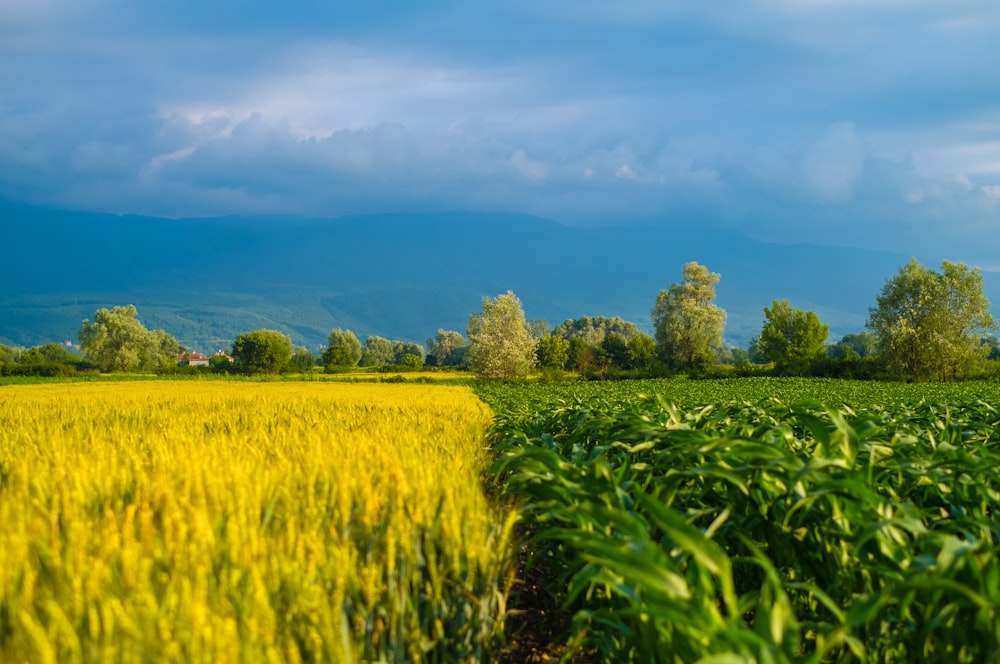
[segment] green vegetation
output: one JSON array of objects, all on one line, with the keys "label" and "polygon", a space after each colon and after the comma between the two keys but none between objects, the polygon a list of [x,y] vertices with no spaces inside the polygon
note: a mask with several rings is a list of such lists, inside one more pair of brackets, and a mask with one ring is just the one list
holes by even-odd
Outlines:
[{"label": "green vegetation", "polygon": [[[337,327],[330,332],[319,362],[329,374],[365,369],[411,371],[424,367],[469,369],[481,376],[505,380],[527,377],[537,366],[544,380],[620,380],[684,375],[700,378],[773,375],[916,381],[973,379],[1000,375],[1000,346],[979,271],[945,261],[940,274],[922,267],[914,259],[886,282],[867,323],[871,330],[844,335],[838,343],[827,343],[828,328],[814,312],[796,309],[786,300],[774,300],[765,310],[761,330],[747,348],[725,347],[722,338],[728,314],[714,303],[719,275],[692,261],[682,267],[682,282],[658,293],[649,319],[655,338],[619,317],[589,316],[566,320],[550,333],[547,320],[527,320],[520,301],[511,290],[495,299],[485,298],[482,311],[473,313],[468,320],[468,340],[459,332],[441,328],[423,344],[368,334],[363,346],[353,330]],[[225,349],[214,353],[206,370],[204,356],[193,362],[177,361],[179,347],[175,338],[163,330],[147,331],[138,320],[134,305],[98,310],[94,323],[84,320],[79,333],[85,363],[33,354],[15,347],[0,357],[0,375],[65,376],[81,369],[123,372],[194,373],[204,370],[222,373],[234,370]],[[268,372],[311,373],[317,360],[310,349],[301,346],[280,366],[269,365]],[[292,340],[293,336],[281,325],[278,330]]]},{"label": "green vegetation", "polygon": [[668,290],[661,290],[657,297],[652,316],[657,348],[660,358],[670,366],[691,370],[714,363],[723,346],[722,338],[726,317],[726,312],[713,303],[716,285],[721,277],[695,262],[684,264],[682,270],[683,280],[681,284],[672,284]]},{"label": "green vegetation", "polygon": [[559,336],[549,335],[538,340],[536,348],[537,365],[543,369],[547,369],[564,370],[569,359],[569,352],[570,342],[564,338]]},{"label": "green vegetation", "polygon": [[[995,518],[1000,494],[1000,384],[968,379],[998,374],[999,344],[978,271],[945,262],[939,274],[911,261],[886,283],[864,331],[827,346],[828,327],[813,313],[776,300],[766,308],[760,334],[747,349],[725,349],[721,341],[727,313],[713,303],[720,276],[693,262],[683,266],[681,283],[659,292],[650,318],[655,338],[620,318],[588,317],[567,320],[549,335],[547,321],[528,321],[514,292],[482,300],[482,310],[470,315],[466,335],[441,328],[425,345],[369,334],[363,345],[351,329],[333,328],[319,362],[329,376],[314,370],[318,359],[280,330],[260,329],[236,336],[229,356],[216,353],[208,367],[176,367],[179,345],[168,333],[143,328],[134,306],[101,309],[79,329],[83,360],[56,343],[29,349],[0,346],[0,374],[21,382],[97,368],[130,380],[139,371],[180,374],[238,373],[241,380],[348,380],[388,382],[432,382],[432,375],[385,375],[429,366],[450,381],[453,368],[468,368],[481,378],[478,393],[497,413],[492,441],[498,456],[487,482],[520,523],[524,576],[531,578],[532,591],[514,593],[513,626],[547,615],[533,627],[557,643],[554,653],[604,662],[633,661],[666,662],[985,661],[1000,651],[1000,569],[996,557],[1000,534]],[[891,382],[770,377],[779,375],[896,379]],[[0,606],[0,648],[4,629]]]},{"label": "green vegetation", "polygon": [[640,335],[640,331],[636,325],[619,317],[589,316],[583,316],[578,319],[568,319],[552,331],[552,335],[566,339],[580,338],[592,346],[599,346],[609,334],[616,333],[623,336],[628,340]]},{"label": "green vegetation", "polygon": [[20,376],[43,377],[69,376],[93,367],[82,356],[75,354],[62,345],[52,343],[25,349],[0,345],[0,376]]},{"label": "green vegetation", "polygon": [[1000,386],[984,382],[920,385],[797,379],[744,379],[728,381],[635,381],[610,384],[480,385],[479,392],[497,412],[496,440],[502,455],[494,467],[498,489],[516,498],[521,508],[525,558],[544,569],[528,574],[549,584],[533,597],[552,597],[544,615],[567,614],[562,640],[567,656],[581,652],[600,662],[724,661],[729,662],[911,661],[988,662],[1000,649],[1000,566],[996,555],[1000,534],[994,516],[1000,504],[1000,415],[991,404],[1000,401]]},{"label": "green vegetation", "polygon": [[877,300],[877,306],[871,310],[868,326],[877,336],[879,352],[887,368],[895,375],[921,379],[959,378],[968,374],[991,350],[981,339],[984,335],[995,330],[997,326],[989,311],[989,303],[983,292],[983,282],[981,273],[962,264],[943,262],[941,273],[922,266],[914,259],[901,268],[895,277],[887,281]]},{"label": "green vegetation", "polygon": [[180,347],[176,339],[162,330],[148,331],[138,319],[136,307],[131,305],[110,309],[100,309],[95,313],[94,321],[84,320],[79,331],[80,347],[84,357],[104,371],[127,371],[137,369],[158,369],[175,366]]},{"label": "green vegetation", "polygon": [[829,327],[821,323],[814,312],[800,310],[793,307],[786,300],[781,302],[773,301],[771,308],[764,307],[765,319],[761,333],[757,341],[758,348],[770,361],[774,362],[776,370],[783,374],[802,375],[808,373],[810,366],[826,354],[825,346]]},{"label": "green vegetation", "polygon": [[426,341],[426,355],[428,363],[437,366],[457,366],[463,363],[466,341],[463,335],[459,331],[439,329],[438,329],[434,337]]},{"label": "green vegetation", "polygon": [[360,342],[352,331],[335,328],[329,333],[327,347],[322,354],[322,361],[328,372],[336,372],[357,365],[362,357],[362,348]]},{"label": "green vegetation", "polygon": [[257,330],[239,335],[234,342],[232,350],[236,370],[245,373],[255,374],[259,373],[276,374],[286,368],[293,356],[293,348],[291,340],[287,335],[275,330]]},{"label": "green vegetation", "polygon": [[471,314],[468,322],[467,335],[470,344],[466,356],[466,362],[470,370],[482,377],[507,380],[526,376],[536,362],[535,353],[536,340],[532,335],[520,301],[512,291],[493,298],[483,298],[481,311]]},{"label": "green vegetation", "polygon": [[878,338],[868,330],[859,333],[846,335],[838,342],[829,347],[827,352],[831,359],[858,359],[876,356],[877,350]]}]

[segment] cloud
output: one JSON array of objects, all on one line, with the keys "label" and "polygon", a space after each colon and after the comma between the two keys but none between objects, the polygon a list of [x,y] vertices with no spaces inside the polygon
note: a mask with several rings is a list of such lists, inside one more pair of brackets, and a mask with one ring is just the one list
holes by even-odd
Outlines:
[{"label": "cloud", "polygon": [[126,3],[116,0],[0,4],[0,196],[47,204],[168,215],[285,212],[326,215],[408,209],[502,209],[541,214],[572,223],[705,219],[764,237],[936,248],[944,243],[982,247],[1000,238],[993,222],[1000,203],[1000,109],[993,70],[1000,5],[982,0],[957,3],[742,0],[726,4],[629,0],[619,3],[517,0],[498,5],[453,2],[397,3],[377,12],[359,3],[300,3],[280,11],[268,3]]},{"label": "cloud", "polygon": [[819,141],[807,147],[800,163],[800,171],[804,189],[808,196],[820,203],[828,204],[847,203],[852,201],[863,177],[865,154],[865,147],[854,126],[849,123],[839,123],[829,128]]},{"label": "cloud", "polygon": [[510,161],[516,171],[529,181],[536,184],[544,182],[546,178],[546,173],[544,169],[540,164],[529,159],[523,150],[518,149],[511,156]]}]

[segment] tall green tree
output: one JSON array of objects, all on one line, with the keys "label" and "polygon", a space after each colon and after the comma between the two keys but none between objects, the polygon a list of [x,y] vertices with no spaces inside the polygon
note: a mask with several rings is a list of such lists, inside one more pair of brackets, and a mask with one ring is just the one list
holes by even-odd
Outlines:
[{"label": "tall green tree", "polygon": [[[55,343],[48,343],[43,345],[30,348],[22,354],[20,361],[38,363],[47,362],[61,364],[74,364],[81,359],[61,344]],[[0,360],[3,360],[3,348],[0,346]]]},{"label": "tall green tree", "polygon": [[593,368],[598,365],[598,354],[599,348],[588,343],[581,337],[573,337],[569,339],[569,345],[567,353],[568,357],[566,365],[568,369],[579,371],[585,371]]},{"label": "tall green tree", "polygon": [[466,344],[466,339],[459,331],[438,329],[433,339],[428,339],[426,345],[428,361],[437,366],[453,366],[459,364],[465,355],[462,351]]},{"label": "tall green tree", "polygon": [[786,299],[780,302],[774,300],[770,308],[764,307],[765,318],[758,342],[759,349],[775,364],[775,368],[781,373],[803,374],[808,372],[810,364],[826,355],[825,346],[829,330],[828,325],[822,324],[814,312],[800,310],[790,305]]},{"label": "tall green tree", "polygon": [[828,348],[828,354],[831,358],[839,360],[855,360],[875,356],[878,351],[878,339],[871,331],[863,331],[859,333],[853,333],[843,336],[840,341]]},{"label": "tall green tree", "polygon": [[143,357],[143,365],[155,369],[163,369],[176,366],[181,349],[179,342],[171,335],[159,328],[150,332],[150,343],[148,351]]},{"label": "tall green tree", "polygon": [[355,334],[350,330],[344,330],[340,328],[335,328],[329,334],[327,347],[322,354],[322,362],[328,370],[336,370],[356,366],[360,361],[362,354],[362,346]]},{"label": "tall green tree", "polygon": [[307,373],[311,371],[316,364],[316,358],[307,348],[299,346],[294,348],[291,356],[286,368],[290,371],[300,373]]},{"label": "tall green tree", "polygon": [[383,366],[393,364],[395,359],[395,351],[392,340],[376,335],[370,335],[366,339],[359,363],[361,366],[372,367]]},{"label": "tall green tree", "polygon": [[424,365],[424,351],[423,346],[415,342],[393,341],[393,354],[392,363],[396,365],[412,368],[418,368]]},{"label": "tall green tree", "polygon": [[628,341],[623,334],[616,332],[611,332],[605,336],[604,340],[600,343],[600,349],[602,353],[613,366],[620,369],[632,369],[628,347]]},{"label": "tall green tree", "polygon": [[582,316],[577,319],[568,319],[554,329],[551,334],[568,340],[575,338],[581,338],[590,345],[596,347],[600,345],[608,334],[617,333],[625,337],[627,341],[642,333],[634,323],[628,322],[617,316],[609,318],[602,316]]},{"label": "tall green tree", "polygon": [[651,366],[656,356],[656,346],[654,338],[646,334],[640,332],[639,334],[629,339],[627,344],[629,357],[629,361],[631,368],[638,369],[646,369]]},{"label": "tall green tree", "polygon": [[136,307],[131,304],[110,309],[103,308],[96,311],[93,322],[84,319],[78,334],[81,351],[86,359],[96,365],[103,371],[127,371],[141,369],[157,369],[175,364],[179,346],[174,338],[162,330],[148,331],[138,319]]},{"label": "tall green tree", "polygon": [[983,336],[996,329],[997,325],[990,313],[990,304],[983,291],[983,279],[978,269],[971,269],[963,264],[944,261],[940,272],[935,272],[912,259],[887,281],[877,299],[877,305],[870,309],[866,326],[877,336],[879,353],[887,369],[897,375],[921,380],[959,378],[967,374],[974,364],[989,353],[989,347],[983,343]]},{"label": "tall green tree", "polygon": [[506,380],[526,376],[535,363],[535,340],[527,323],[521,302],[513,292],[509,291],[492,299],[484,296],[481,311],[471,314],[467,326],[467,335],[470,345],[466,355],[466,361],[469,369],[483,377]]},{"label": "tall green tree", "polygon": [[713,303],[715,296],[715,287],[721,277],[696,262],[689,262],[682,267],[683,281],[659,292],[651,315],[654,329],[657,351],[664,362],[673,367],[691,369],[714,363],[722,346],[722,337],[726,320],[726,312]]},{"label": "tall green tree", "polygon": [[8,362],[12,363],[16,362],[23,349],[17,348],[10,346],[0,344],[0,362]]},{"label": "tall green tree", "polygon": [[538,340],[536,348],[536,355],[538,367],[549,369],[563,370],[566,366],[569,356],[568,354],[570,342],[561,337],[553,335],[549,335]]},{"label": "tall green tree", "polygon": [[288,365],[293,353],[293,347],[291,339],[282,332],[275,330],[260,329],[239,335],[234,342],[232,352],[236,368],[240,372],[252,374],[278,374]]}]

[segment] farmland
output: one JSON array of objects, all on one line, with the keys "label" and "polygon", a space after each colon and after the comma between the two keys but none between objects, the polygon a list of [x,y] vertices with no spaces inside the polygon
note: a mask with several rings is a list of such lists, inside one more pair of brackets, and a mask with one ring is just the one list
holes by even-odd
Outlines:
[{"label": "farmland", "polygon": [[1000,651],[997,505],[1000,501],[1000,385],[983,382],[919,385],[804,379],[758,379],[535,383],[433,384],[416,375],[409,384],[340,382],[332,377],[307,381],[192,380],[51,382],[0,386],[0,661],[426,662],[523,661],[542,656],[523,644],[589,662],[990,661]]},{"label": "farmland", "polygon": [[555,597],[547,609],[562,607],[566,617],[561,644],[566,654],[583,653],[604,662],[994,661],[1000,651],[1000,568],[997,561],[1000,476],[998,386],[982,382],[944,386],[764,379],[736,381],[650,381],[609,385],[481,386],[478,391],[498,412],[495,441],[501,454],[493,471],[501,490],[520,499],[529,559],[543,570],[531,576],[547,586],[537,595]]},{"label": "farmland", "polygon": [[512,521],[497,512],[484,497],[479,476],[490,460],[483,444],[492,413],[466,388],[446,386],[162,381],[7,385],[0,394],[0,661],[46,662],[235,661],[482,661],[496,648],[510,576],[509,543]]}]

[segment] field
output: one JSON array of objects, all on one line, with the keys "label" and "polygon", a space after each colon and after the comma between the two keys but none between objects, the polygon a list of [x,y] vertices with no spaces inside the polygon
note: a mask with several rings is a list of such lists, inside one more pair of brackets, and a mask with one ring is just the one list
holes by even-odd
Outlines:
[{"label": "field", "polygon": [[357,662],[547,661],[546,655],[588,662],[982,662],[1000,659],[1000,521],[1000,384],[915,385],[796,379],[479,384],[474,388],[421,381],[394,385],[390,383],[193,380],[65,382],[0,386],[0,662]]},{"label": "field", "polygon": [[484,443],[492,414],[467,388],[446,386],[162,381],[0,386],[0,662],[222,662],[485,661],[496,650],[511,573],[510,557],[512,517],[500,515],[483,494],[481,476],[490,459]]},{"label": "field", "polygon": [[479,386],[479,392],[498,412],[495,442],[502,454],[494,469],[497,487],[520,501],[529,558],[540,571],[522,573],[544,586],[533,597],[553,600],[527,609],[540,621],[555,608],[565,616],[552,635],[562,641],[554,652],[605,662],[752,662],[891,661],[986,662],[1000,659],[1000,569],[998,563],[1000,480],[1000,388],[997,384],[912,385],[827,381],[761,379],[732,381],[655,381],[594,385]]}]

